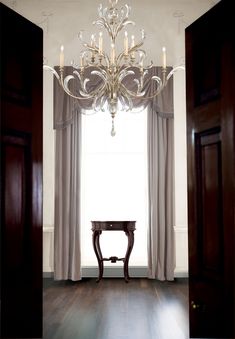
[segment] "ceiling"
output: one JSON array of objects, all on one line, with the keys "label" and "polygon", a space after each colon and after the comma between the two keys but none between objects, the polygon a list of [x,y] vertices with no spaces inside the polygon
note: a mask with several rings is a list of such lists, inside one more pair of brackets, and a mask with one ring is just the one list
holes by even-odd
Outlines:
[{"label": "ceiling", "polygon": [[[79,43],[77,36],[80,30],[87,32],[87,39],[90,39],[91,33],[99,31],[92,24],[93,21],[97,19],[97,9],[99,4],[108,5],[108,0],[6,0],[2,0],[2,2],[41,27],[44,32],[44,55],[47,63],[52,65],[57,64],[60,46],[62,43],[65,47],[66,62],[75,59],[82,48]],[[119,0],[118,7],[127,3],[132,7],[130,18],[137,24],[133,29],[130,25],[130,34],[135,34],[137,40],[140,35],[140,29],[144,28],[147,36],[144,46],[150,59],[157,64],[160,57],[161,47],[166,45],[168,60],[171,64],[179,64],[184,58],[184,29],[218,2],[218,0],[143,0]]]}]

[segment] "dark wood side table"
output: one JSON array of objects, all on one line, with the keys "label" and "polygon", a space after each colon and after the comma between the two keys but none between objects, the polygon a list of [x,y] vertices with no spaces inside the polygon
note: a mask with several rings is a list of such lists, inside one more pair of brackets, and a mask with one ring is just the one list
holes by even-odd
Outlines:
[{"label": "dark wood side table", "polygon": [[[93,237],[93,245],[96,256],[98,261],[99,271],[99,275],[96,282],[98,282],[102,279],[103,273],[103,261],[111,261],[112,263],[116,263],[116,261],[124,261],[124,276],[126,283],[130,279],[128,270],[128,266],[130,255],[132,251],[134,243],[134,235],[135,225],[136,221],[91,221],[92,225]],[[120,258],[113,256],[109,258],[103,258],[99,240],[102,231],[124,231],[128,238],[128,242],[126,254],[124,258]]]}]

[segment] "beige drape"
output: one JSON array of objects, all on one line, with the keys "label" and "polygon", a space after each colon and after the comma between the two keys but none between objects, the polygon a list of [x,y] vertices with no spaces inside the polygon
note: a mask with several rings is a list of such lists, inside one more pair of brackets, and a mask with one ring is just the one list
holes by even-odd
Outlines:
[{"label": "beige drape", "polygon": [[[77,111],[75,101],[63,92],[55,78],[54,85],[54,128],[56,129],[55,180],[55,228],[54,232],[55,236],[54,241],[54,278],[57,280],[65,280],[69,279],[77,281],[81,279],[81,261],[80,238],[80,184],[81,162],[81,116]],[[64,71],[70,72],[69,68]]]},{"label": "beige drape", "polygon": [[173,144],[174,132],[173,119],[158,113],[150,106],[148,109],[148,173],[149,213],[148,242],[148,277],[163,280],[174,280],[175,256],[175,250],[174,231],[173,227],[174,223],[174,159]]},{"label": "beige drape", "polygon": [[[166,87],[160,94],[153,99],[149,99],[143,100],[139,99],[135,100],[135,108],[141,105],[147,107],[148,115],[147,124],[148,152],[148,203],[149,209],[148,213],[149,217],[148,228],[148,277],[161,280],[174,280],[175,257],[174,222],[174,149],[173,90],[173,80],[171,77]],[[145,98],[151,97],[156,87],[156,83],[150,80],[145,87]],[[149,72],[148,77],[155,75],[160,76],[162,71],[160,67],[153,67]],[[167,68],[167,73],[172,69]]]}]

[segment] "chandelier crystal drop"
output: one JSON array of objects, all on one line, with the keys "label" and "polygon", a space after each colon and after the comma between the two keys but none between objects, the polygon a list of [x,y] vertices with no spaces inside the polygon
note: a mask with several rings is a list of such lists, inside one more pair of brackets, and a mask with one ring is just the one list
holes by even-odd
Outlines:
[{"label": "chandelier crystal drop", "polygon": [[[175,71],[185,68],[181,66],[174,67],[167,75],[166,57],[166,50],[164,46],[162,49],[162,77],[155,75],[150,78],[146,76],[153,65],[152,61],[149,65],[145,66],[146,53],[142,48],[146,36],[144,30],[141,30],[140,39],[136,42],[134,34],[130,37],[126,30],[126,26],[136,24],[129,20],[131,7],[127,4],[119,9],[116,7],[119,0],[109,0],[109,7],[104,7],[101,3],[98,8],[99,19],[92,23],[102,28],[98,35],[92,34],[89,43],[84,40],[82,30],[78,35],[84,49],[80,53],[80,61],[79,65],[72,63],[73,71],[71,75],[64,76],[64,47],[61,45],[59,72],[47,65],[44,65],[44,69],[50,70],[55,75],[64,91],[70,96],[79,100],[91,100],[91,109],[95,112],[102,111],[107,106],[112,118],[112,126],[111,135],[115,137],[114,119],[118,110],[131,111],[133,108],[133,98],[146,99],[144,87],[146,81],[155,81],[157,84],[155,91],[151,97],[157,96],[166,86],[168,81]],[[106,52],[104,49],[104,33],[106,32],[110,40],[110,47]],[[117,38],[122,30],[121,44],[123,49],[118,55],[118,49],[116,45]],[[70,84],[76,80],[80,83],[76,91],[70,89],[74,87]],[[93,80],[94,76],[98,77],[97,87],[94,88]],[[133,81],[135,86],[128,87],[128,77]]]}]

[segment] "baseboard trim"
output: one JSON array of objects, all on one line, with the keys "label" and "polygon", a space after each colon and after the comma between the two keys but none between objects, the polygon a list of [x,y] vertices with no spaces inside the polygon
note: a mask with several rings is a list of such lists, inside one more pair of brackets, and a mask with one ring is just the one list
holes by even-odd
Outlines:
[{"label": "baseboard trim", "polygon": [[188,272],[182,269],[183,270],[177,270],[179,269],[175,270],[174,275],[175,278],[188,278]]},{"label": "baseboard trim", "polygon": [[54,278],[54,272],[43,272],[43,278]]},{"label": "baseboard trim", "polygon": [[[114,267],[110,266],[106,266],[105,268],[104,266],[104,272],[103,277],[106,278],[123,278],[124,275],[122,266],[118,266]],[[129,267],[129,273],[130,277],[137,278],[147,278],[148,274],[148,268],[145,266],[131,266],[133,267]],[[98,277],[99,272],[98,267],[94,266],[84,266],[86,267],[82,267],[82,277],[85,278],[94,278]],[[174,274],[175,279],[176,278],[187,278],[189,273],[184,270],[176,270]],[[54,274],[53,272],[43,272],[43,278],[53,278]]]},{"label": "baseboard trim", "polygon": [[[120,278],[124,276],[123,270],[123,266],[118,266],[114,267],[110,266],[106,266],[105,268],[104,266],[104,272],[103,277],[111,278],[115,277]],[[143,278],[147,277],[147,267],[143,266],[135,266],[133,267],[129,267],[129,275],[132,277],[139,278]],[[98,267],[92,266],[88,266],[86,267],[82,267],[82,277],[86,278],[89,277],[97,277],[99,273]]]}]

